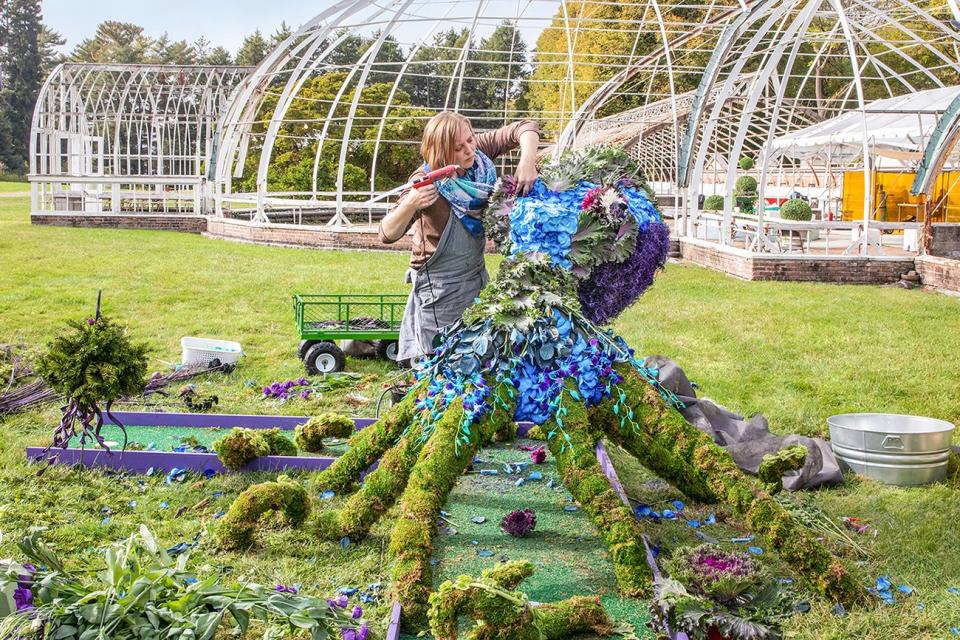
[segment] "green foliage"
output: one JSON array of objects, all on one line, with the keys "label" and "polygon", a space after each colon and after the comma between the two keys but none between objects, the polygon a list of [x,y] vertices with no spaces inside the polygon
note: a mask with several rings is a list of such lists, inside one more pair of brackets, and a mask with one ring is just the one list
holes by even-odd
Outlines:
[{"label": "green foliage", "polygon": [[780,217],[786,220],[801,221],[810,221],[813,217],[813,212],[808,202],[800,198],[794,198],[789,200],[780,207]]},{"label": "green foliage", "polygon": [[258,457],[270,454],[270,444],[264,436],[261,430],[241,428],[233,428],[229,434],[215,441],[213,447],[217,454],[218,458],[224,466],[233,471],[239,470]]},{"label": "green foliage", "polygon": [[286,456],[295,456],[298,452],[298,447],[277,428],[262,430],[261,435],[268,444],[269,448],[269,455]]},{"label": "green foliage", "polygon": [[747,175],[738,177],[735,184],[735,195],[752,195],[756,194],[758,185],[757,181],[754,177]]},{"label": "green foliage", "polygon": [[116,324],[104,315],[98,319],[90,318],[83,322],[68,321],[69,329],[52,340],[36,363],[36,371],[56,392],[75,402],[81,410],[91,409],[103,404],[109,404],[123,396],[136,396],[142,393],[147,369],[147,345],[130,340],[126,327]]},{"label": "green foliage", "polygon": [[295,431],[295,443],[300,449],[311,453],[321,453],[324,449],[323,438],[348,438],[354,434],[355,428],[353,420],[340,414],[332,413],[325,413],[312,419],[302,425],[298,425]]},{"label": "green foliage", "polygon": [[665,563],[671,577],[680,582],[690,591],[701,597],[705,597],[720,603],[729,603],[735,601],[751,591],[759,590],[770,578],[759,563],[744,552],[727,552],[714,545],[706,544],[691,548],[681,548],[676,550],[669,560]]},{"label": "green foliage", "polygon": [[[15,613],[0,620],[0,638],[55,638],[59,640],[106,638],[117,640],[159,640],[169,638],[213,639],[229,616],[237,633],[246,635],[252,620],[263,622],[265,638],[278,638],[306,631],[314,638],[339,637],[343,628],[358,629],[364,622],[353,618],[349,611],[312,596],[279,592],[273,588],[247,581],[233,587],[223,586],[217,574],[198,574],[188,570],[189,550],[174,558],[162,549],[149,529],[142,524],[137,532],[108,549],[101,560],[100,555],[78,567],[68,567],[40,539],[37,531],[24,538],[19,547],[26,558],[38,567],[31,584],[36,608]],[[16,587],[18,574],[26,574],[23,565],[0,560],[0,593]]]},{"label": "green foliage", "polygon": [[32,116],[38,93],[44,79],[41,75],[44,67],[43,52],[40,45],[44,30],[41,21],[41,0],[4,0],[0,5],[0,161],[9,170],[19,174],[25,173],[27,167]]},{"label": "green foliage", "polygon": [[541,178],[551,191],[558,192],[567,190],[577,185],[582,179],[601,185],[609,185],[626,176],[636,181],[641,189],[653,200],[653,193],[643,178],[639,164],[620,148],[595,145],[565,152],[557,159],[544,167],[540,173]]},{"label": "green foliage", "polygon": [[718,211],[723,210],[724,204],[724,197],[720,195],[710,195],[705,198],[704,201],[703,209],[707,211]]},{"label": "green foliage", "polygon": [[754,167],[754,161],[750,156],[744,156],[740,158],[740,159],[738,164],[741,170],[748,171]]}]

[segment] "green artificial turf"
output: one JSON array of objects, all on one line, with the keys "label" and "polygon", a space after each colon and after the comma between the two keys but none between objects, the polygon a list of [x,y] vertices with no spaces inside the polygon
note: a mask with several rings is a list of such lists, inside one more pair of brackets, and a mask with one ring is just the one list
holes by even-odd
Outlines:
[{"label": "green artificial turf", "polygon": [[[334,410],[357,416],[373,416],[377,398],[396,369],[384,362],[348,358],[348,369],[365,375],[357,384],[306,400],[263,400],[260,387],[302,375],[290,297],[295,292],[342,293],[404,293],[403,276],[408,257],[402,253],[315,251],[245,245],[170,232],[30,226],[28,197],[0,198],[0,344],[22,344],[27,353],[38,351],[68,320],[92,315],[98,288],[103,290],[104,312],[129,325],[132,335],[151,344],[151,368],[167,373],[180,356],[179,338],[189,335],[239,340],[247,354],[234,373],[208,375],[192,380],[198,395],[217,394],[221,412],[308,415]],[[960,423],[960,383],[956,354],[960,352],[960,299],[930,292],[883,287],[741,281],[695,266],[670,264],[651,290],[613,324],[640,354],[663,354],[674,358],[699,385],[699,392],[741,414],[764,413],[777,433],[826,434],[826,416],[848,411],[879,411],[928,415]],[[191,562],[266,583],[299,584],[313,593],[329,594],[339,587],[389,583],[385,549],[394,522],[387,516],[366,540],[346,547],[314,539],[306,529],[265,531],[260,546],[243,553],[223,553],[213,542],[218,514],[250,483],[273,478],[274,474],[226,474],[209,480],[193,475],[171,486],[158,477],[130,478],[87,470],[51,469],[40,478],[26,462],[24,447],[47,444],[59,416],[56,402],[0,420],[0,557],[14,557],[18,536],[32,526],[47,526],[46,538],[69,560],[98,557],[97,550],[149,523],[163,545],[200,538]],[[834,521],[846,515],[864,518],[879,533],[861,538],[874,554],[859,567],[868,582],[886,574],[894,583],[912,585],[917,593],[893,606],[868,606],[835,617],[831,601],[811,600],[811,612],[789,619],[786,630],[792,639],[859,638],[874,640],[953,637],[950,627],[960,627],[960,597],[946,590],[960,584],[960,483],[956,477],[948,484],[904,490],[853,477],[839,487],[813,492],[812,498]],[[629,493],[652,504],[680,497],[628,459],[611,451]],[[658,524],[657,537],[666,547],[698,541],[692,528],[678,521]],[[725,538],[742,529],[720,506],[687,504],[686,509],[701,519],[714,510]],[[174,395],[117,409],[189,410]],[[390,603],[377,601],[367,609],[381,634]],[[468,475],[451,500],[451,514],[474,479]],[[570,529],[562,540],[575,544],[581,529]],[[454,563],[444,561],[440,570],[460,573]],[[308,474],[293,474],[308,483]]]}]

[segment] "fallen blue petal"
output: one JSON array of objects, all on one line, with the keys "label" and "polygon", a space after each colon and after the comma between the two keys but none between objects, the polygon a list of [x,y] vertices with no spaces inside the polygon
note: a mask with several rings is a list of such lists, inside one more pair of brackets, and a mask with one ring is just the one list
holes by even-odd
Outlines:
[{"label": "fallen blue petal", "polygon": [[470,544],[475,546],[479,544],[478,540],[472,540],[471,539]]},{"label": "fallen blue petal", "polygon": [[833,615],[838,617],[842,617],[846,615],[846,610],[842,603],[837,602],[833,607],[832,611]]},{"label": "fallen blue petal", "polygon": [[735,537],[730,539],[730,543],[746,543],[750,542],[754,539],[754,535],[750,535],[743,537]]},{"label": "fallen blue petal", "polygon": [[914,591],[912,587],[908,585],[901,584],[897,588],[900,592],[907,595],[911,595]]},{"label": "fallen blue petal", "polygon": [[373,602],[376,600],[375,596],[367,593],[362,593],[359,597],[360,602],[365,604]]},{"label": "fallen blue petal", "polygon": [[525,480],[523,478],[519,478],[514,482],[515,486],[522,486],[525,484]]},{"label": "fallen blue petal", "polygon": [[209,468],[204,470],[203,475],[208,479],[210,479],[214,477],[217,473],[217,471]]},{"label": "fallen blue petal", "polygon": [[166,553],[171,556],[176,556],[182,554],[190,548],[189,544],[185,542],[181,542],[167,549]]},{"label": "fallen blue petal", "polygon": [[498,475],[498,470],[494,469],[485,469],[480,471],[480,475],[489,476],[493,476]]},{"label": "fallen blue petal", "polygon": [[705,519],[704,524],[707,525],[712,525],[716,524],[716,517],[714,513],[710,513],[708,517]]},{"label": "fallen blue petal", "polygon": [[430,564],[432,565],[430,566],[435,566],[439,564],[439,560],[435,559],[431,559]]},{"label": "fallen blue petal", "polygon": [[193,584],[198,582],[199,581],[197,577],[191,576],[187,576],[189,577],[184,578],[183,582],[186,584]]},{"label": "fallen blue petal", "polygon": [[576,505],[567,505],[563,507],[564,511],[572,512],[575,512],[579,510],[578,506]]},{"label": "fallen blue petal", "polygon": [[546,486],[549,488],[554,488],[556,485],[555,480],[551,478],[547,483]]},{"label": "fallen blue petal", "polygon": [[482,516],[476,516],[471,519],[471,521],[475,524],[483,524],[486,520],[486,518]]},{"label": "fallen blue petal", "polygon": [[349,537],[345,536],[346,537],[341,538],[339,542],[340,546],[345,549],[349,547],[351,542]]},{"label": "fallen blue petal", "polygon": [[225,494],[224,493],[223,491],[215,491],[212,493],[212,497],[217,498],[221,497]]},{"label": "fallen blue petal", "polygon": [[352,587],[341,587],[336,590],[336,593],[345,595],[350,597],[358,593],[359,589]]},{"label": "fallen blue petal", "polygon": [[128,506],[132,508],[136,508],[138,506],[138,502],[136,500],[132,500],[128,502]]},{"label": "fallen blue petal", "polygon": [[169,508],[169,503],[165,501],[163,501],[159,503],[159,507],[163,509]]},{"label": "fallen blue petal", "polygon": [[225,512],[221,511],[214,514],[213,518],[215,519],[219,519],[226,515]]},{"label": "fallen blue petal", "polygon": [[700,531],[696,531],[695,534],[697,538],[709,544],[719,544],[717,539],[705,534]]},{"label": "fallen blue petal", "polygon": [[668,519],[676,519],[677,515],[676,512],[670,509],[664,509],[662,513],[663,518]]},{"label": "fallen blue petal", "polygon": [[322,500],[329,500],[333,499],[336,495],[335,491],[329,490],[325,490],[321,495]]},{"label": "fallen blue petal", "polygon": [[671,504],[677,512],[678,511],[682,511],[684,507],[685,506],[683,502],[678,500],[676,500],[671,502]]},{"label": "fallen blue petal", "polygon": [[154,467],[150,467],[146,472],[145,476],[151,476],[155,473],[155,469]]},{"label": "fallen blue petal", "polygon": [[891,582],[887,576],[882,576],[876,579],[876,589],[881,592],[889,590],[891,586]]},{"label": "fallen blue petal", "polygon": [[925,610],[925,604],[921,602],[922,603],[917,603],[916,607],[917,609],[922,611]]},{"label": "fallen blue petal", "polygon": [[111,520],[111,518],[110,517],[106,517],[102,519],[101,524],[105,526],[110,524]]},{"label": "fallen blue petal", "polygon": [[486,549],[482,549],[477,551],[477,555],[480,557],[492,557],[494,554],[494,552],[490,550]]},{"label": "fallen blue petal", "polygon": [[528,476],[528,480],[533,481],[538,481],[542,480],[542,473],[539,471],[532,471]]},{"label": "fallen blue petal", "polygon": [[956,635],[960,635],[960,628],[954,626],[949,628],[949,630],[951,634]]},{"label": "fallen blue petal", "polygon": [[780,577],[782,578],[778,578],[778,582],[782,584],[791,584],[795,581],[792,578],[788,577]]},{"label": "fallen blue petal", "polygon": [[956,595],[960,595],[960,588],[954,586],[946,589],[947,592]]},{"label": "fallen blue petal", "polygon": [[810,603],[807,601],[798,601],[794,606],[794,611],[801,613],[806,613],[810,611],[811,607]]},{"label": "fallen blue petal", "polygon": [[698,520],[689,520],[688,519],[687,524],[693,528],[698,528],[702,525],[701,524]]},{"label": "fallen blue petal", "polygon": [[764,552],[762,548],[754,546],[750,546],[749,548],[748,546],[748,552],[755,555],[762,555]]}]

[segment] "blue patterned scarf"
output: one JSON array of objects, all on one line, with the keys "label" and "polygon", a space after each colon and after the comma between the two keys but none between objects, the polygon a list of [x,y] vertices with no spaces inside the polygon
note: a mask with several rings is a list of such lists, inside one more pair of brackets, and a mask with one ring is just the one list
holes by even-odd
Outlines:
[{"label": "blue patterned scarf", "polygon": [[[484,153],[477,149],[473,166],[461,177],[443,179],[437,183],[438,192],[449,202],[452,212],[472,235],[481,236],[484,230],[480,217],[494,188],[497,178],[496,167]],[[431,169],[425,163],[424,168],[428,173]]]}]

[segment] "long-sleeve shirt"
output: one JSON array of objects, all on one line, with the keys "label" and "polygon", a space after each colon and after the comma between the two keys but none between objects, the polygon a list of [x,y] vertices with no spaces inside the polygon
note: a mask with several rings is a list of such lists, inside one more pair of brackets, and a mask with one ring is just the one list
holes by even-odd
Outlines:
[{"label": "long-sleeve shirt", "polygon": [[[415,213],[401,236],[394,238],[386,237],[381,224],[378,234],[381,242],[388,244],[396,242],[413,227],[412,251],[410,265],[415,270],[423,266],[435,252],[442,234],[450,218],[451,212],[449,202],[441,196],[429,206]],[[492,160],[519,146],[521,135],[528,131],[539,132],[538,124],[531,120],[520,120],[493,131],[477,134],[477,148]],[[421,168],[411,175],[411,180],[421,177],[425,174]]]}]

